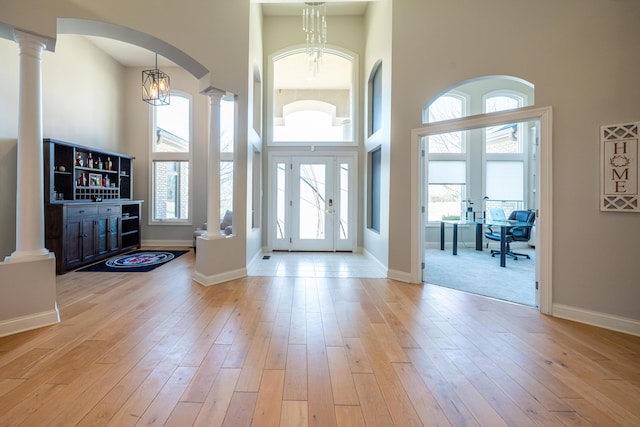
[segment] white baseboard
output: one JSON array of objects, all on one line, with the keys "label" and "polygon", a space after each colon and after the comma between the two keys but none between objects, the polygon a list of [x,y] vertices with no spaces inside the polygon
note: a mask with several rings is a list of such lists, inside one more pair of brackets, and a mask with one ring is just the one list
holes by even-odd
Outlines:
[{"label": "white baseboard", "polygon": [[406,272],[391,269],[387,269],[387,277],[394,280],[401,281],[407,283],[415,283],[412,279],[411,274]]},{"label": "white baseboard", "polygon": [[258,251],[247,264],[247,271],[248,271],[252,268],[254,263],[261,259],[264,255],[264,252],[262,251]]},{"label": "white baseboard", "polygon": [[640,320],[625,318],[605,313],[597,312],[561,304],[553,304],[553,310],[552,315],[561,318],[621,332],[637,336],[640,336]]},{"label": "white baseboard", "polygon": [[245,268],[235,270],[226,272],[219,274],[206,276],[196,271],[194,271],[192,278],[198,283],[204,286],[209,286],[245,277],[247,276],[247,269]]},{"label": "white baseboard", "polygon": [[60,322],[59,312],[56,304],[55,309],[48,311],[12,319],[10,319],[0,322],[0,337],[2,337],[30,330],[52,325]]},{"label": "white baseboard", "polygon": [[366,256],[369,260],[373,261],[382,271],[385,275],[386,276],[388,276],[389,272],[387,266],[384,265],[380,260],[367,250],[363,247],[359,247],[358,249],[360,254],[361,253]]},{"label": "white baseboard", "polygon": [[141,247],[151,247],[155,246],[160,247],[193,247],[193,240],[141,240]]}]

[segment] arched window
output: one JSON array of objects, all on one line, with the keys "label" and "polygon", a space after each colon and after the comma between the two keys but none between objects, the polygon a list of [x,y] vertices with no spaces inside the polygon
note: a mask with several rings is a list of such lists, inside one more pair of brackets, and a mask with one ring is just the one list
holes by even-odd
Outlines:
[{"label": "arched window", "polygon": [[354,58],[336,51],[326,50],[323,54],[319,72],[315,74],[310,74],[308,57],[304,50],[293,50],[274,57],[272,62],[273,78],[272,82],[271,117],[272,132],[269,143],[277,145],[285,145],[317,143],[354,143],[353,119],[354,81],[355,72]]},{"label": "arched window", "polygon": [[[531,135],[532,125],[528,123],[511,123],[482,129],[428,136],[423,141],[426,159],[427,193],[427,221],[464,218],[467,211],[482,212],[489,208],[503,208],[508,216],[512,209],[532,208],[528,201],[533,199],[535,177],[528,176],[530,156],[533,139]],[[532,84],[512,77],[494,76],[463,82],[439,96],[423,109],[423,123],[430,123],[484,113],[492,113],[533,105],[534,89]]]},{"label": "arched window", "polygon": [[382,63],[378,63],[375,67],[371,75],[369,85],[369,134],[370,136],[379,130],[382,126]]}]

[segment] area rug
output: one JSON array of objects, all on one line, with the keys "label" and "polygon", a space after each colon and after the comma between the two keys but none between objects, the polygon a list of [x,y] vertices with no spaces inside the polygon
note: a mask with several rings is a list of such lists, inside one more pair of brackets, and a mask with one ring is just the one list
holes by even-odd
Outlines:
[{"label": "area rug", "polygon": [[148,272],[180,256],[189,251],[185,250],[139,250],[137,251],[115,256],[104,261],[76,270],[80,272]]}]

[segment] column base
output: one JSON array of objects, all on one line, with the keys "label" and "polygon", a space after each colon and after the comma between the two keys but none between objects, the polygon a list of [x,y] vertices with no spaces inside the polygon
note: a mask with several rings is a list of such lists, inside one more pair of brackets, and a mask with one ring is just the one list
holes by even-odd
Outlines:
[{"label": "column base", "polygon": [[242,249],[240,239],[227,236],[214,232],[211,236],[207,235],[198,237],[197,241],[196,264],[193,276],[193,280],[202,285],[207,286],[247,276],[244,252]]},{"label": "column base", "polygon": [[55,257],[53,253],[47,256],[34,259],[17,258],[21,262],[0,262],[0,336],[5,336],[28,330],[50,325],[60,321],[58,309],[56,303],[56,266]]},{"label": "column base", "polygon": [[9,256],[5,257],[4,262],[17,262],[34,261],[46,259],[52,254],[48,249],[42,247],[42,249],[31,251],[15,251]]}]

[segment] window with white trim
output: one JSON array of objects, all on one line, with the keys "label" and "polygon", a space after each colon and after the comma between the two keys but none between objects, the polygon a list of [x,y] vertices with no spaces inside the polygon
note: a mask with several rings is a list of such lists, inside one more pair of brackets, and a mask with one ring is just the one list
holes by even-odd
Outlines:
[{"label": "window with white trim", "polygon": [[186,95],[176,92],[171,92],[171,105],[153,106],[153,135],[151,145],[151,214],[151,223],[162,224],[190,223],[190,170],[192,152],[191,145],[191,99]]},{"label": "window with white trim", "polygon": [[[509,123],[488,128],[428,136],[422,141],[425,152],[426,205],[427,221],[432,222],[448,219],[466,218],[469,212],[482,214],[491,208],[502,208],[507,216],[512,210],[533,208],[535,181],[530,164],[535,160],[532,155],[536,129],[534,123]],[[446,92],[423,109],[423,123],[431,123],[483,113],[491,113],[519,108],[533,104],[534,92],[533,85],[520,79],[504,76],[495,76],[467,81]]]},{"label": "window with white trim", "polygon": [[[452,132],[427,137],[426,154],[428,160],[427,169],[427,205],[428,221],[439,221],[443,219],[459,219],[461,215],[462,203],[467,197],[467,163],[466,132]],[[433,122],[462,117],[467,108],[467,100],[463,95],[451,93],[440,97],[430,105],[425,115],[429,122]]]},{"label": "window with white trim", "polygon": [[354,119],[354,85],[357,69],[354,58],[345,53],[326,49],[323,53],[319,73],[309,76],[309,60],[305,50],[295,49],[276,56],[272,61],[271,115],[270,120],[271,128],[269,144],[282,145],[327,143],[338,144],[353,143],[355,138],[353,125]]},{"label": "window with white trim", "polygon": [[[485,209],[498,208],[503,209],[507,217],[514,210],[525,209],[525,178],[526,174],[524,134],[523,129],[528,125],[525,123],[513,123],[489,127],[484,129],[484,176],[485,188],[484,193],[487,197]],[[524,96],[510,92],[497,91],[484,96],[484,112],[490,113],[509,110],[522,107],[524,103]]]},{"label": "window with white trim", "polygon": [[232,234],[233,221],[233,217],[234,155],[236,116],[236,97],[226,96],[221,99],[220,110],[220,184],[220,228],[222,233],[228,235]]}]

